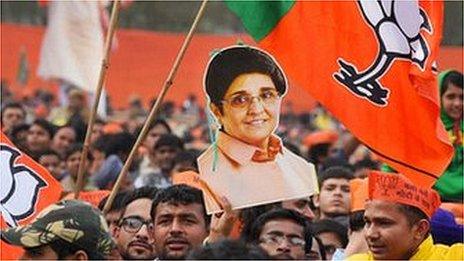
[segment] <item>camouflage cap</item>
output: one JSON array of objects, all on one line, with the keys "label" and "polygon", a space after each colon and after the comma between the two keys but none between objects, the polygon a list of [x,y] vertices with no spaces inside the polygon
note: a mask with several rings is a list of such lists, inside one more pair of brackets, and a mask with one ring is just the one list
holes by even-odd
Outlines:
[{"label": "camouflage cap", "polygon": [[48,244],[58,239],[74,244],[90,252],[96,252],[104,255],[108,255],[114,247],[114,243],[109,233],[108,227],[104,218],[101,212],[86,202],[75,200],[63,200],[46,208],[39,213],[34,221],[27,225],[22,227],[9,228],[2,231],[1,238],[10,244],[30,248]]}]

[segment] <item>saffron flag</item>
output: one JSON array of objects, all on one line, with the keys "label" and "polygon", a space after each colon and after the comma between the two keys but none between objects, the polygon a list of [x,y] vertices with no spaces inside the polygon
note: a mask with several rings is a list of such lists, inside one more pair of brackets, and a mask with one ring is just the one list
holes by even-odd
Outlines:
[{"label": "saffron flag", "polygon": [[443,172],[449,163],[453,152],[439,117],[438,92],[436,86],[436,58],[442,33],[443,15],[443,1],[408,1],[380,0],[371,1],[227,1],[228,7],[239,16],[245,27],[261,47],[273,54],[283,67],[289,77],[320,102],[362,142],[389,164],[418,184],[430,187]]},{"label": "saffron flag", "polygon": [[[8,227],[14,227],[29,223],[42,209],[59,200],[62,190],[60,183],[51,176],[46,169],[37,163],[31,158],[17,149],[13,143],[0,131],[0,174],[1,178],[0,193],[0,209],[1,213],[0,220],[0,225],[2,229]],[[21,253],[21,248],[11,246],[2,241],[0,247],[0,260],[17,259]]]}]

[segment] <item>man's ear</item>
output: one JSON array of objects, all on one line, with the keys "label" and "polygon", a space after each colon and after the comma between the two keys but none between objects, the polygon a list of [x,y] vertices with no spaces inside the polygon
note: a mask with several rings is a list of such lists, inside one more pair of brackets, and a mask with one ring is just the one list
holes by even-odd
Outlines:
[{"label": "man's ear", "polygon": [[319,208],[320,206],[319,194],[315,194],[312,198],[313,204],[316,208]]},{"label": "man's ear", "polygon": [[111,232],[113,236],[114,240],[115,239],[119,238],[120,233],[120,229],[122,229],[118,226],[114,226],[113,230]]},{"label": "man's ear", "polygon": [[68,256],[70,257],[65,259],[72,260],[89,260],[89,258],[87,254],[84,250],[78,250],[78,251],[74,253],[75,254]]},{"label": "man's ear", "polygon": [[430,222],[426,219],[420,219],[416,224],[416,231],[414,237],[414,238],[418,240],[421,240],[426,237],[425,236],[430,230]]}]

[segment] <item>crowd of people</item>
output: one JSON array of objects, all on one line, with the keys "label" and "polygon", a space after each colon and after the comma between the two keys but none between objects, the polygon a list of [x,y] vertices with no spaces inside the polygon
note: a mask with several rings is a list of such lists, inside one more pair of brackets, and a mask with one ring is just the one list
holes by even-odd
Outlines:
[{"label": "crowd of people", "polygon": [[[310,196],[244,208],[235,209],[229,200],[236,200],[233,195],[220,194],[216,199],[221,211],[211,215],[201,190],[190,184],[176,184],[174,177],[187,172],[201,172],[199,155],[212,148],[211,161],[218,157],[221,161],[216,166],[220,169],[224,162],[237,155],[220,148],[219,156],[214,156],[214,148],[210,144],[230,144],[234,142],[227,134],[239,139],[248,129],[234,133],[235,117],[227,114],[226,109],[258,108],[272,102],[285,92],[285,86],[263,91],[261,83],[267,84],[266,72],[255,73],[239,72],[224,86],[228,87],[219,94],[205,88],[213,105],[209,108],[201,108],[196,97],[191,95],[181,106],[165,101],[156,120],[150,123],[148,132],[108,212],[104,214],[88,204],[77,200],[64,200],[45,209],[33,223],[19,229],[10,229],[2,232],[2,240],[25,249],[24,259],[138,259],[142,260],[167,259],[294,259],[317,260],[372,259],[463,259],[462,185],[455,184],[455,180],[462,180],[462,73],[451,71],[445,74],[441,82],[442,117],[457,152],[447,174],[448,179],[434,186],[440,196],[432,189],[424,190],[429,204],[384,197],[378,190],[395,190],[373,185],[372,171],[389,169],[320,105],[309,112],[295,113],[291,103],[283,103],[279,123],[275,130],[276,140],[281,140],[283,153],[289,153],[314,165],[319,192]],[[86,93],[76,88],[68,91],[69,104],[57,106],[53,95],[43,91],[20,97],[13,95],[4,83],[2,87],[2,107],[1,116],[2,130],[18,148],[42,165],[61,183],[65,197],[75,189],[89,112]],[[111,113],[109,117],[97,119],[90,135],[90,152],[86,161],[82,191],[112,190],[148,113],[138,97],[133,96],[128,109]],[[260,83],[257,95],[224,98],[233,88],[240,89],[250,81]],[[274,155],[261,156],[257,161],[265,161]],[[97,207],[102,211],[106,201],[106,197]],[[408,180],[403,180],[407,186],[414,187]],[[247,125],[263,124],[256,120]],[[395,178],[398,174],[383,174]],[[440,205],[439,201],[452,203]],[[271,79],[274,84],[280,80]]]}]

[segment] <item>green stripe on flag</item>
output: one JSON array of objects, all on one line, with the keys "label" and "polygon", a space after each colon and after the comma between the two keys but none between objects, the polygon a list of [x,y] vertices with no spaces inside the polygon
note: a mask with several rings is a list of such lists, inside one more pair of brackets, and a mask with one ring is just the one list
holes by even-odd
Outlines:
[{"label": "green stripe on flag", "polygon": [[225,2],[229,9],[231,10],[241,19],[244,26],[252,37],[258,42],[269,34],[284,15],[290,10],[294,3],[294,1],[286,1],[282,0],[276,1],[232,1],[226,0]]}]

